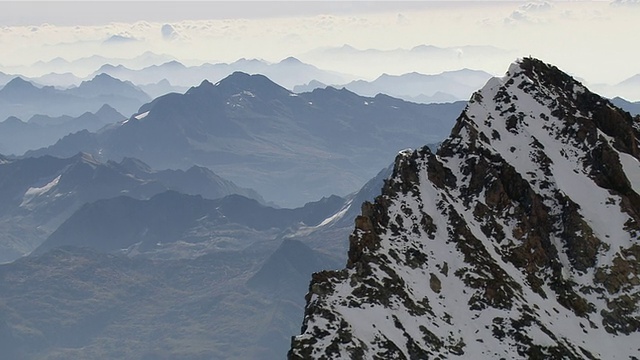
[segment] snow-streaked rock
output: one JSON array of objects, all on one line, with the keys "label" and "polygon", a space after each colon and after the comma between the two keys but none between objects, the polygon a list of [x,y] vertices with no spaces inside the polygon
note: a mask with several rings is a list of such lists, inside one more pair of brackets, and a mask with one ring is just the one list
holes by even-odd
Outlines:
[{"label": "snow-streaked rock", "polygon": [[434,154],[427,147],[398,155],[391,177],[374,203],[365,203],[351,238],[347,269],[314,273],[307,299],[302,334],[293,338],[289,359],[352,359],[503,358],[629,359],[640,354],[640,264],[640,198],[638,194],[640,119],[620,110],[556,68],[529,57],[512,64],[504,78],[494,78],[473,95],[449,137]]}]

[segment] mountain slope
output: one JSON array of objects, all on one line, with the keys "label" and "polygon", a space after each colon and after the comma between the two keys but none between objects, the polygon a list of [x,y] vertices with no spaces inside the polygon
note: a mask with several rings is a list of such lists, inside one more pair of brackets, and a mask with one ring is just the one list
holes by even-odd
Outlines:
[{"label": "mountain slope", "polygon": [[90,252],[86,250],[66,248],[54,250],[38,257],[31,256],[0,266],[0,343],[4,359],[112,359],[119,358],[142,359],[266,359],[283,358],[289,337],[274,334],[274,325],[288,336],[301,319],[303,304],[286,301],[252,290],[244,285],[260,264],[261,257],[245,252],[229,252],[205,255],[197,259],[161,261]]},{"label": "mountain slope", "polygon": [[158,193],[172,190],[194,195],[198,194],[210,198],[218,198],[233,194],[240,194],[262,201],[261,197],[253,190],[241,188],[206,169],[194,167],[186,171],[178,170],[155,171],[140,161],[133,159],[125,159],[119,163],[113,162],[101,163],[89,155],[80,153],[70,158],[62,159],[46,156],[42,157],[0,161],[0,201],[3,205],[0,209],[0,262],[11,261],[30,252],[43,242],[54,230],[85,203],[124,195],[139,199],[147,199]]},{"label": "mountain slope", "polygon": [[[152,100],[149,96],[129,81],[122,81],[104,73],[96,75],[93,79],[87,81],[83,81],[78,87],[69,89],[66,91],[72,94],[86,98],[103,98],[106,104],[111,100],[122,101],[120,98],[134,99],[141,104]],[[130,111],[138,110],[136,108]]]},{"label": "mountain slope", "polygon": [[95,114],[87,112],[77,117],[73,117],[66,115],[56,117],[52,117],[44,115],[34,115],[26,123],[14,117],[11,117],[0,123],[0,151],[6,154],[11,154],[20,155],[29,150],[33,150],[52,145],[64,136],[83,130],[96,131],[108,124],[112,124],[118,121],[121,121],[127,118],[105,103]]},{"label": "mountain slope", "polygon": [[174,191],[168,191],[154,196],[147,200],[139,200],[124,196],[96,201],[80,208],[63,223],[35,250],[33,254],[41,254],[53,248],[65,246],[87,247],[104,252],[116,252],[128,249],[128,252],[142,253],[154,251],[169,254],[173,248],[185,243],[198,246],[200,251],[215,249],[240,250],[260,240],[270,240],[289,227],[294,227],[300,224],[312,226],[337,210],[343,204],[343,199],[336,197],[331,206],[318,206],[310,205],[295,209],[276,209],[262,205],[255,200],[238,195],[230,195],[220,199],[208,200],[199,196],[182,194]]},{"label": "mountain slope", "polygon": [[556,68],[535,59],[526,58],[512,65],[504,78],[494,78],[473,96],[450,135],[434,155],[428,148],[403,152],[397,157],[393,174],[374,203],[364,205],[351,238],[347,269],[314,274],[308,295],[302,334],[292,339],[291,359],[322,358],[419,359],[426,358],[629,358],[639,354],[640,328],[638,261],[640,254],[640,166],[639,159],[640,119],[616,108]]},{"label": "mountain slope", "polygon": [[383,95],[372,98],[362,97],[346,90],[317,89],[310,93],[294,94],[263,76],[235,73],[215,84],[206,81],[183,94],[167,94],[141,107],[138,113],[122,124],[93,134],[82,132],[64,138],[51,147],[27,153],[31,156],[52,155],[66,158],[82,150],[95,156],[118,161],[124,157],[136,157],[156,168],[182,168],[194,164],[207,167],[240,185],[252,188],[282,206],[295,207],[330,194],[346,194],[355,191],[381,168],[392,162],[392,154],[403,148],[439,141],[445,137],[464,103],[430,105],[410,103]]},{"label": "mountain slope", "polygon": [[129,115],[137,110],[141,105],[151,100],[146,94],[129,82],[124,82],[103,74],[82,83],[79,87],[64,90],[60,90],[50,86],[38,87],[27,81],[17,77],[5,85],[0,91],[0,119],[4,119],[10,116],[26,119],[37,114],[52,116],[59,116],[66,115],[76,117],[86,112],[97,111],[103,104],[108,104],[121,113]]}]

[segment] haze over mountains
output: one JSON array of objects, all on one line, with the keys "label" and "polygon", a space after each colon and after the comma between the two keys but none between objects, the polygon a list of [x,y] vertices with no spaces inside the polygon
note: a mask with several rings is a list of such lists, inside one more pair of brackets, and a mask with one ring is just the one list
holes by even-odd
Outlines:
[{"label": "haze over mountains", "polygon": [[[186,66],[175,60],[168,61],[139,68],[131,68],[121,63],[128,63],[122,59],[113,59],[114,63],[106,62],[94,68],[90,77],[106,74],[118,79],[131,82],[154,98],[172,92],[185,92],[189,87],[197,85],[204,79],[214,83],[237,71],[253,74],[262,74],[284,87],[297,92],[307,92],[319,87],[332,86],[338,88],[345,87],[363,96],[374,96],[381,93],[421,103],[448,102],[467,99],[473,91],[491,76],[487,72],[466,70],[450,71],[435,75],[420,74],[415,72],[392,76],[384,74],[367,86],[367,81],[352,75],[323,70],[291,56],[275,64],[256,59],[240,59],[231,63],[221,63]],[[48,85],[63,88],[78,86],[82,79],[69,72],[52,72],[41,76],[26,79],[40,85]],[[57,64],[63,70],[68,62],[55,59],[45,65],[45,70]],[[12,78],[8,75],[0,76],[0,84],[8,83]],[[34,64],[34,66],[43,66],[46,64]],[[404,89],[400,83],[405,83]],[[84,61],[81,59],[73,63]]]},{"label": "haze over mountains", "polygon": [[452,102],[458,100],[467,100],[476,89],[484,84],[492,75],[483,71],[464,69],[446,72],[434,75],[427,75],[416,73],[410,73],[397,76],[384,74],[371,82],[359,80],[348,83],[344,87],[363,96],[374,96],[381,93],[419,103],[439,103]]},{"label": "haze over mountains", "polygon": [[12,116],[22,119],[28,119],[35,115],[44,115],[56,117],[65,115],[76,117],[86,112],[96,112],[106,103],[121,113],[130,114],[135,111],[143,104],[151,100],[149,96],[129,82],[124,82],[101,73],[88,81],[82,82],[78,87],[60,90],[50,86],[39,87],[19,77],[15,77],[0,89],[0,118],[5,119]]},{"label": "haze over mountains", "polygon": [[95,113],[87,112],[77,117],[65,115],[57,117],[52,117],[45,115],[35,115],[26,121],[17,118],[12,116],[0,123],[0,153],[6,154],[21,155],[27,151],[52,145],[64,136],[81,130],[96,131],[107,125],[122,121],[127,118],[118,112],[110,106],[105,104]]},{"label": "haze over mountains", "polygon": [[634,359],[640,351],[638,270],[640,142],[638,47],[629,43],[630,34],[640,33],[640,7],[636,0],[605,1],[353,2],[4,2],[0,14],[0,259],[0,360],[121,359],[176,359],[187,360],[313,358]]},{"label": "haze over mountains", "polygon": [[[41,75],[23,78],[41,86],[47,85],[62,88],[78,86],[82,81],[104,73],[116,78],[134,83],[153,98],[172,92],[182,92],[206,79],[214,83],[236,71],[265,75],[278,84],[297,92],[306,92],[318,87],[333,86],[337,88],[345,87],[361,95],[370,96],[382,93],[412,101],[427,103],[467,100],[471,93],[491,76],[486,71],[478,70],[469,71],[493,56],[503,58],[508,51],[490,47],[474,46],[443,48],[427,45],[417,46],[411,49],[379,50],[373,49],[361,50],[345,45],[338,48],[328,48],[318,49],[300,57],[289,57],[277,62],[270,62],[259,59],[241,59],[227,63],[203,63],[187,65],[166,54],[158,55],[148,51],[132,59],[120,58],[108,58],[96,55],[72,61],[59,58],[33,64],[32,68]],[[637,97],[639,86],[637,75],[615,84],[589,84],[594,88],[610,97],[620,96],[635,101],[640,101]],[[320,63],[335,69],[335,63],[322,61],[341,59],[338,64],[358,64],[354,71],[339,72],[326,70],[312,65]],[[0,73],[0,85],[6,84],[17,75],[7,75],[13,71],[9,68]],[[391,75],[387,73],[389,65],[403,63],[405,70],[396,70]],[[356,70],[365,68],[379,72],[364,76]],[[452,64],[457,64],[455,70],[451,70]],[[430,68],[424,68],[423,64],[429,64]],[[303,63],[299,58],[307,60]]]},{"label": "haze over mountains", "polygon": [[[492,71],[486,65],[513,53],[494,46],[441,47],[421,45],[382,49],[330,46],[270,61],[253,58],[224,62],[191,60],[147,52],[137,57],[97,55],[70,61],[60,58],[38,63],[22,75],[17,67],[0,67],[0,135],[0,263],[0,316],[0,348],[8,357],[29,359],[86,358],[282,359],[304,320],[303,334],[294,340],[291,356],[305,358],[310,353],[346,357],[360,347],[371,357],[467,356],[591,356],[605,358],[634,352],[637,339],[635,245],[637,239],[631,219],[607,238],[598,217],[618,226],[623,216],[635,217],[635,151],[628,141],[637,137],[637,120],[616,109],[552,67],[527,58],[521,71],[512,66],[508,78],[490,80]],[[631,116],[638,114],[637,83],[633,77],[615,84],[594,85]],[[100,39],[100,48],[124,49],[147,40],[123,32]],[[589,194],[608,194],[602,205],[588,203],[562,185],[568,178],[576,189],[595,178]],[[165,42],[181,42],[185,31],[169,26]],[[580,331],[595,345],[600,338],[613,341],[617,348],[581,344]],[[484,327],[470,330],[462,316],[474,317],[480,308],[486,311],[475,319]],[[367,308],[390,314],[391,321],[366,313]],[[572,140],[574,136],[595,147],[586,152]],[[553,324],[559,321],[577,325],[569,333]],[[533,119],[553,124],[541,131]],[[423,235],[437,237],[421,248]],[[451,235],[450,242],[440,247],[437,240]],[[334,283],[348,293],[332,294]],[[564,159],[576,160],[573,174]],[[427,192],[438,198],[431,202],[422,199]],[[451,135],[439,151],[434,145]],[[310,290],[305,318],[304,294]],[[624,134],[606,125],[610,119]],[[311,273],[344,267],[346,271]],[[439,200],[441,209],[427,206]],[[386,237],[398,240],[387,247]]]},{"label": "haze over mountains", "polygon": [[255,189],[268,200],[286,206],[297,206],[333,194],[344,195],[353,192],[392,160],[394,153],[408,146],[436,142],[447,134],[457,114],[465,106],[462,102],[447,104],[415,104],[383,95],[371,98],[359,96],[347,90],[317,89],[310,93],[295,94],[260,75],[235,73],[215,84],[206,81],[183,94],[171,94],[158,98],[140,108],[139,112],[121,125],[104,129],[98,133],[80,132],[67,136],[48,148],[27,152],[27,156],[49,155],[67,157],[82,150],[99,158],[119,160],[124,157],[136,157],[156,168],[183,168],[192,164],[205,166],[240,185]]},{"label": "haze over mountains", "polygon": [[[530,58],[533,83],[493,79],[470,103],[416,104],[384,95],[364,97],[347,90],[330,87],[297,94],[262,76],[236,72],[216,84],[206,81],[182,94],[168,94],[145,104],[126,119],[93,132],[83,131],[67,136],[53,146],[29,152],[21,158],[0,157],[0,191],[3,201],[1,229],[4,261],[11,261],[39,247],[32,255],[1,266],[0,346],[13,356],[28,358],[84,357],[209,358],[269,359],[283,357],[304,318],[304,298],[312,272],[371,261],[381,264],[391,279],[404,279],[404,262],[428,268],[422,276],[384,283],[385,276],[372,276],[369,290],[348,297],[349,312],[389,305],[376,296],[393,300],[420,277],[421,291],[440,291],[441,299],[428,302],[440,329],[461,325],[452,313],[474,312],[463,307],[449,308],[463,294],[482,293],[482,287],[469,287],[467,293],[449,289],[442,279],[464,273],[482,279],[485,262],[492,272],[508,260],[480,256],[478,261],[465,259],[462,242],[439,247],[393,250],[379,260],[375,251],[368,252],[369,234],[386,234],[411,247],[425,231],[444,236],[439,221],[429,225],[428,216],[437,218],[420,195],[427,178],[436,182],[434,190],[446,204],[445,217],[457,212],[469,223],[479,218],[487,220],[469,231],[488,245],[500,225],[510,245],[546,226],[542,215],[539,226],[527,227],[528,205],[557,201],[568,215],[565,225],[580,224],[583,233],[601,234],[592,217],[578,220],[588,206],[571,194],[532,201],[521,188],[551,189],[572,167],[553,167],[565,157],[580,158],[579,148],[551,146],[557,142],[572,142],[573,133],[531,127],[534,120],[587,122],[589,111],[625,120],[614,128],[625,129],[629,117],[548,66]],[[622,293],[606,288],[618,270],[602,268],[596,283],[574,270],[584,251],[571,250],[579,241],[559,230],[568,250],[557,250],[573,268],[566,268],[583,285],[592,286],[602,298],[591,297],[559,277],[553,246],[543,241],[536,249],[549,257],[548,285],[542,291],[551,294],[566,286],[571,296],[562,293],[555,309],[569,319],[581,319],[577,312],[583,297],[599,308],[607,295],[624,302]],[[468,332],[442,335],[429,327],[428,350],[418,340],[412,351],[464,356],[480,337],[495,355],[501,353],[493,330],[471,338]],[[486,326],[506,333],[502,340],[519,342],[519,316],[535,316],[525,327],[549,329],[550,316],[535,314],[518,305],[512,318]],[[591,165],[611,181],[608,211],[628,203],[614,198],[627,196],[633,210],[635,181],[617,183],[595,153],[590,153]],[[598,140],[604,150],[608,145],[624,162],[622,171],[630,171],[628,140],[602,121],[595,127],[607,136]],[[514,252],[515,269],[492,279],[504,279],[516,302],[522,297],[530,301],[529,284],[516,277],[530,252]],[[462,211],[480,195],[503,191],[514,211]],[[377,353],[404,351],[403,346],[360,338],[359,321],[342,328]],[[313,335],[315,342],[304,335],[295,339],[292,357],[311,351],[324,352],[325,336]],[[312,331],[323,315],[345,316],[336,306],[322,310],[309,305],[304,328]],[[323,281],[341,281],[342,271],[313,275],[312,301],[326,295]],[[430,150],[403,151],[393,168],[388,166],[399,150],[439,141],[452,133],[435,157]],[[526,172],[516,171],[511,178],[500,178],[499,170],[521,165],[516,159],[531,159]],[[530,158],[522,138],[533,134],[541,144]],[[385,311],[421,312],[422,302],[414,307],[400,302]],[[605,337],[594,311],[589,310],[593,336]],[[412,317],[396,316],[413,340]],[[27,123],[66,122],[66,118],[36,117]],[[490,132],[483,116],[506,121]],[[558,105],[538,97],[527,100],[533,92],[552,94]],[[523,234],[504,228],[521,218]],[[468,235],[460,224],[451,222],[451,234]],[[372,201],[382,188],[387,197],[360,208],[363,201]],[[615,330],[621,323],[616,316],[603,315]],[[286,210],[265,204],[263,198],[290,206]],[[634,318],[622,306],[617,314],[632,323]],[[535,300],[539,307],[555,313],[546,300]],[[440,249],[462,252],[460,256],[434,253]],[[379,325],[379,339],[386,335],[390,327]],[[585,350],[593,354],[614,354],[611,350]],[[468,144],[454,139],[469,133]],[[471,159],[491,161],[476,166]],[[348,344],[338,354],[348,357]],[[461,167],[453,175],[444,168]],[[476,304],[485,304],[483,296],[477,295]],[[597,247],[604,258],[607,246]],[[558,131],[558,139],[544,133]],[[542,348],[542,355],[557,348]],[[308,317],[316,309],[322,316]],[[486,308],[498,306],[489,299]],[[474,124],[484,131],[473,133]],[[393,205],[398,197],[406,203]]]},{"label": "haze over mountains", "polygon": [[[274,209],[237,194],[212,201],[172,191],[160,193],[145,201],[123,196],[97,201],[80,208],[46,240],[34,255],[0,267],[0,285],[3,302],[0,329],[4,335],[1,340],[5,353],[32,359],[39,356],[116,357],[125,353],[129,356],[194,359],[217,358],[273,359],[283,356],[302,318],[303,298],[311,272],[343,265],[345,256],[335,257],[332,253],[342,254],[346,248],[345,237],[351,229],[355,212],[350,210],[355,199],[371,199],[372,188],[381,188],[381,176],[348,200],[333,196],[295,209]],[[57,197],[62,177],[71,177],[65,173],[47,190],[35,195],[43,205]],[[135,174],[146,168],[137,161],[130,159],[120,164],[109,163],[110,167],[129,169],[128,174]],[[65,318],[65,326],[49,326]],[[89,188],[97,186],[96,180],[83,185]],[[33,308],[49,309],[44,312],[30,312]],[[85,155],[81,155],[81,161],[92,161]],[[314,235],[324,238],[321,242],[315,240]],[[184,348],[186,338],[191,345]],[[151,183],[145,188],[154,190]],[[326,236],[339,233],[343,236]]]},{"label": "haze over mountains", "polygon": [[87,154],[80,153],[72,157],[64,159],[50,157],[28,158],[20,160],[4,159],[0,164],[0,198],[3,203],[0,213],[0,234],[2,234],[0,262],[9,262],[28,254],[41,244],[63,222],[86,203],[124,195],[136,199],[148,199],[154,195],[169,190],[175,190],[187,194],[197,194],[213,200],[233,193],[264,201],[255,191],[238,187],[230,181],[221,178],[205,168],[193,167],[186,171],[178,170],[154,171],[139,160],[127,158],[118,163],[110,161],[105,163],[100,162]]}]

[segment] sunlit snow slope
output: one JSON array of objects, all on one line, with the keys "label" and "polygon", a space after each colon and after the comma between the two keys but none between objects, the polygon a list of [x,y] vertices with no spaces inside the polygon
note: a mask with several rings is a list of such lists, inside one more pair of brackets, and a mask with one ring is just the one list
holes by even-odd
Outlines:
[{"label": "sunlit snow slope", "polygon": [[374,204],[365,203],[351,238],[347,269],[313,274],[301,336],[293,337],[290,359],[430,359],[434,358],[505,359],[519,358],[634,359],[640,357],[640,195],[640,165],[639,160],[640,119],[620,110],[556,68],[530,57],[512,63],[505,77],[492,79],[473,96],[448,138],[434,155],[427,147],[398,154],[393,173]]}]

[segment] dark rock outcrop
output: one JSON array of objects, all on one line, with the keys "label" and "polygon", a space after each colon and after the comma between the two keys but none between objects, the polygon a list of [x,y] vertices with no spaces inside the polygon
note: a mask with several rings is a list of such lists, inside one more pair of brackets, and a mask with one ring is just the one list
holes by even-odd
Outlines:
[{"label": "dark rock outcrop", "polygon": [[364,204],[350,240],[349,259],[345,270],[315,274],[311,282],[301,335],[293,337],[289,359],[332,358],[410,359],[462,357],[487,358],[593,358],[632,357],[638,355],[640,281],[638,277],[638,198],[640,190],[640,168],[638,150],[640,122],[556,68],[530,57],[513,64],[503,79],[493,79],[471,99],[451,133],[435,154],[425,148],[399,154],[391,177],[374,203]]}]

